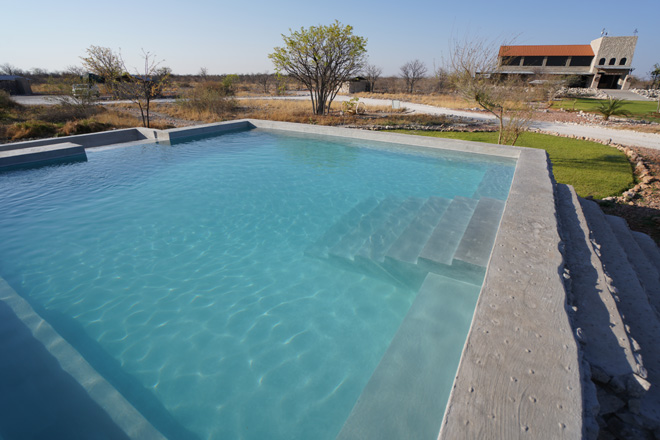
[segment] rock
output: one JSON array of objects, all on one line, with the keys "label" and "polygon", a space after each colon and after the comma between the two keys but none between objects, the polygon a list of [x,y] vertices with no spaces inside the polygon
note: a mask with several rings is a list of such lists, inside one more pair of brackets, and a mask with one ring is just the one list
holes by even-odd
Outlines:
[{"label": "rock", "polygon": [[627,403],[614,395],[609,393],[602,388],[599,387],[597,390],[597,395],[598,401],[600,405],[600,409],[599,413],[603,416],[609,414],[615,413],[624,407]]},{"label": "rock", "polygon": [[614,416],[608,420],[608,428],[610,432],[616,436],[616,438],[623,440],[653,440],[652,434],[641,428],[625,422],[621,419],[621,415]]},{"label": "rock", "polygon": [[640,414],[641,410],[641,400],[636,398],[628,400],[628,408],[632,414]]},{"label": "rock", "polygon": [[612,377],[609,383],[610,386],[613,392],[617,394],[623,394],[626,390],[626,379],[625,375],[621,375],[623,376],[618,376]]},{"label": "rock", "polygon": [[603,384],[607,384],[610,382],[611,378],[604,370],[599,367],[592,365],[591,368],[591,375],[593,380],[598,383]]},{"label": "rock", "polygon": [[635,374],[628,376],[625,387],[628,395],[634,398],[638,398],[641,397],[650,389],[651,385],[647,380],[642,378]]}]

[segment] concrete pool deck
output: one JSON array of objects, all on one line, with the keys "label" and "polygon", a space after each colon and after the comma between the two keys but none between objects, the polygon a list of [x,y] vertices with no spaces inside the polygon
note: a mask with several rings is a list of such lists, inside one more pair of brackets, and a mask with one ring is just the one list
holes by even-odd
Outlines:
[{"label": "concrete pool deck", "polygon": [[125,143],[168,142],[192,136],[214,135],[225,131],[258,128],[341,137],[489,155],[517,160],[514,177],[469,333],[444,417],[438,413],[439,438],[590,438],[594,432],[592,408],[595,392],[573,329],[564,278],[566,265],[556,198],[557,186],[553,179],[549,160],[544,150],[501,146],[454,140],[267,121],[242,120],[173,130],[135,129],[20,143],[20,149],[66,142],[89,148]]}]

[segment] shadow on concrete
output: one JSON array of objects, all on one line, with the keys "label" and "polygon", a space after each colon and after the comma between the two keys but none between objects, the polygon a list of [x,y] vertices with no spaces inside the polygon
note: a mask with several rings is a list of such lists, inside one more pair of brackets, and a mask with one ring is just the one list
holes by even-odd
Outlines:
[{"label": "shadow on concrete", "polygon": [[[597,415],[589,412],[598,405],[595,386],[591,380],[591,366],[596,366],[605,371],[618,375],[634,373],[627,355],[614,333],[610,330],[611,324],[610,312],[600,296],[604,286],[599,274],[591,261],[591,250],[584,236],[580,236],[580,230],[577,207],[573,206],[571,194],[567,186],[559,184],[556,188],[557,202],[558,206],[557,213],[560,226],[560,234],[564,249],[560,249],[564,257],[565,266],[569,271],[570,278],[565,282],[567,293],[566,308],[578,348],[581,353],[580,371],[585,415],[585,430],[598,429],[595,420]],[[564,267],[558,267],[559,276],[564,278]],[[576,337],[579,328],[581,337]],[[606,346],[606,350],[599,349]]]}]

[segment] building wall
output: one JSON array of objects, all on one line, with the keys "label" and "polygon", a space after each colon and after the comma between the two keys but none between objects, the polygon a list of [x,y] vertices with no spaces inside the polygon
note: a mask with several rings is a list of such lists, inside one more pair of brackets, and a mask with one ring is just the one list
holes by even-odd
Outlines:
[{"label": "building wall", "polygon": [[627,89],[629,86],[629,76],[638,36],[610,37],[605,36],[592,41],[591,45],[595,55],[592,65],[591,70],[594,75],[590,88],[602,88],[603,83],[609,83],[609,79],[616,75],[612,86],[619,89]]},{"label": "building wall", "polygon": [[[605,61],[604,66],[609,66],[610,59],[615,58],[615,65],[618,66],[630,68],[635,50],[638,36],[626,36],[624,37],[602,37],[591,42],[595,55],[592,65],[592,70],[601,65],[600,62],[604,57]],[[626,58],[626,64],[620,65],[620,59]]]}]

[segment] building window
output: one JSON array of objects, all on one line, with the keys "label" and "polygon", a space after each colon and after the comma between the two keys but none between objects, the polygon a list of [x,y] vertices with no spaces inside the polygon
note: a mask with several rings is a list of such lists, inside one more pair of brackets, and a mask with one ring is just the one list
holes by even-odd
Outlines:
[{"label": "building window", "polygon": [[609,62],[609,65],[615,65],[616,61],[616,59],[615,58],[611,58]]},{"label": "building window", "polygon": [[567,56],[547,56],[546,66],[565,66],[568,58]]},{"label": "building window", "polygon": [[605,58],[601,58],[599,61],[598,65],[605,65],[606,61],[606,59]]},{"label": "building window", "polygon": [[541,56],[526,56],[525,58],[524,56],[523,66],[541,66],[543,65],[543,61],[545,57]]},{"label": "building window", "polygon": [[[570,66],[575,67],[583,67],[590,66],[593,59],[593,56],[573,56],[570,62]],[[604,59],[603,59],[601,64],[604,64]]]},{"label": "building window", "polygon": [[514,57],[510,57],[504,56],[506,57],[502,57],[502,65],[507,66],[518,66],[520,65],[521,57],[518,56]]},{"label": "building window", "polygon": [[623,58],[621,59],[619,64],[621,65],[625,65],[627,62],[627,58]]}]

